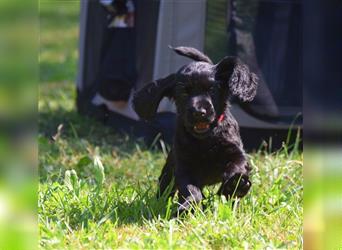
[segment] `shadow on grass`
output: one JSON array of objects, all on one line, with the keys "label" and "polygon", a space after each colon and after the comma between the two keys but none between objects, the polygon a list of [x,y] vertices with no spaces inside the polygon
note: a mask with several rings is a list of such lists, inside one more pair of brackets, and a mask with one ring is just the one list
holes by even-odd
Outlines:
[{"label": "shadow on grass", "polygon": [[[146,225],[147,221],[162,219],[170,219],[176,210],[176,204],[170,199],[163,197],[158,199],[154,192],[155,188],[150,187],[145,191],[138,189],[137,194],[127,195],[127,190],[132,190],[132,188],[123,188],[122,192],[116,190],[112,190],[106,194],[102,193],[98,194],[94,192],[89,193],[86,198],[84,196],[76,199],[71,195],[63,190],[64,195],[55,194],[59,192],[51,189],[50,194],[57,198],[59,203],[64,204],[60,215],[55,217],[51,217],[52,220],[61,221],[67,221],[67,227],[76,230],[80,228],[89,229],[94,223],[100,226],[107,222],[110,222],[117,227],[128,225],[135,225],[139,226]],[[46,197],[47,200],[52,198]]]},{"label": "shadow on grass", "polygon": [[131,224],[142,225],[148,221],[160,218],[163,219],[170,219],[173,211],[175,211],[175,204],[173,204],[171,200],[164,198],[157,199],[154,194],[147,197],[139,197],[135,199],[131,202],[121,201],[117,202],[113,208],[113,213],[112,222],[119,226]]},{"label": "shadow on grass", "polygon": [[115,130],[114,128],[92,118],[81,115],[75,111],[66,111],[62,109],[57,110],[48,112],[40,112],[39,117],[39,133],[49,139],[56,135],[58,130],[58,126],[62,124],[63,128],[61,132],[60,137],[70,142],[76,140],[83,139],[95,146],[102,146],[106,144],[120,147],[120,151],[129,154],[136,150],[136,143],[144,147],[145,145],[142,139],[134,137],[134,135],[120,132]]}]

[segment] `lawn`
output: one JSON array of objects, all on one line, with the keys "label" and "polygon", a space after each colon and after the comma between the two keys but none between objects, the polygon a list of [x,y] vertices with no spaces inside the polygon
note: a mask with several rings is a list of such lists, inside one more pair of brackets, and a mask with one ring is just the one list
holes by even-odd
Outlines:
[{"label": "lawn", "polygon": [[239,206],[232,206],[232,202],[213,194],[218,187],[210,187],[205,190],[205,209],[195,208],[195,212],[179,218],[170,219],[170,215],[177,204],[174,200],[156,200],[155,196],[157,179],[165,159],[166,152],[154,148],[150,148],[128,136],[116,134],[114,130],[85,117],[78,115],[75,109],[75,83],[77,68],[77,58],[79,1],[40,1],[40,52],[39,56],[40,72],[39,105],[39,221],[39,244],[42,249],[115,249],[119,248],[132,249],[206,249],[211,248],[220,249],[243,248],[247,249],[266,248],[301,249],[303,245],[303,174],[302,153],[295,149],[295,145],[284,145],[283,149],[272,153],[265,148],[249,154],[253,172],[252,178],[253,186],[251,192],[240,202]]}]

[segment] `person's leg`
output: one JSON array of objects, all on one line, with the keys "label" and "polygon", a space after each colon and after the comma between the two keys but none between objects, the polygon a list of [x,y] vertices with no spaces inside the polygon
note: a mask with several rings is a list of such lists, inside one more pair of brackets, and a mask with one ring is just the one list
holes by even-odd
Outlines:
[{"label": "person's leg", "polygon": [[135,8],[134,1],[130,0],[125,1],[118,1],[117,5],[113,4],[112,9],[119,9],[111,15],[113,16],[108,25],[107,32],[107,41],[103,44],[107,45],[103,49],[102,58],[98,80],[99,84],[99,95],[105,99],[106,105],[110,104],[111,108],[120,110],[126,108],[131,92],[136,80],[136,33],[134,16],[135,14]]},{"label": "person's leg", "polygon": [[101,66],[99,80],[100,87],[99,92],[106,100],[119,102],[123,101],[127,102],[129,95],[134,83],[136,74],[135,69],[135,43],[133,30],[123,29],[110,29],[110,42],[103,60]]}]

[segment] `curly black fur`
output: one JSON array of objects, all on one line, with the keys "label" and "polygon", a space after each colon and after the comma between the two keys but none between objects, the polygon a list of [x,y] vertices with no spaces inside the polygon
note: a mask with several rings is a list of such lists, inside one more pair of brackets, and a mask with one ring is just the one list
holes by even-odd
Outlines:
[{"label": "curly black fur", "polygon": [[183,66],[177,73],[149,84],[137,92],[133,101],[136,112],[142,119],[149,120],[153,118],[161,99],[166,96],[174,100],[177,107],[177,126],[173,145],[159,179],[159,194],[163,194],[169,186],[173,195],[177,189],[179,193],[180,211],[187,210],[191,202],[200,202],[203,196],[202,188],[207,185],[222,183],[219,192],[228,198],[233,196],[242,197],[246,195],[250,188],[251,184],[249,180],[250,167],[246,158],[239,132],[238,124],[229,111],[229,99],[234,96],[243,101],[251,101],[256,94],[257,82],[257,76],[250,72],[247,66],[235,57],[226,57],[214,66],[209,58],[194,48],[180,47],[174,49],[177,53],[191,58],[196,61]]}]

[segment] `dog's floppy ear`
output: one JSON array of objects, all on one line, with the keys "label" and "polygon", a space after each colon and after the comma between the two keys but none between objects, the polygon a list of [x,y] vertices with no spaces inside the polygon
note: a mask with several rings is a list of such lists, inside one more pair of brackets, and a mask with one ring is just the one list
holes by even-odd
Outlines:
[{"label": "dog's floppy ear", "polygon": [[133,105],[134,109],[139,116],[141,118],[145,120],[149,120],[153,119],[155,115],[160,102],[163,97],[173,98],[173,89],[175,81],[175,74],[172,74],[167,77],[160,79],[148,84],[136,93],[135,94],[133,100]]},{"label": "dog's floppy ear", "polygon": [[232,95],[237,97],[244,102],[253,100],[256,94],[258,77],[254,73],[250,72],[248,66],[242,63],[239,59],[235,57],[228,56],[224,58],[215,66],[216,68],[215,78],[222,81],[227,82],[229,91]]},{"label": "dog's floppy ear", "polygon": [[177,47],[173,47],[169,45],[169,48],[175,51],[178,54],[187,57],[196,61],[200,61],[210,63],[208,64],[213,64],[210,58],[201,52],[196,49],[192,47],[187,47],[181,46]]}]

